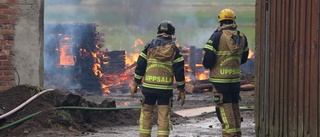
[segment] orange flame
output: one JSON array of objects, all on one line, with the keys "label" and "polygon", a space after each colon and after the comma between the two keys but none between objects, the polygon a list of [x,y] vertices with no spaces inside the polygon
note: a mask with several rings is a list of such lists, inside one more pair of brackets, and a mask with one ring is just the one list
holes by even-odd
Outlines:
[{"label": "orange flame", "polygon": [[[64,37],[66,38],[62,39],[66,41],[61,41],[60,44],[60,64],[58,65],[65,66],[74,66],[75,64],[74,57],[72,52],[72,48],[71,44],[73,43],[68,43],[67,40],[71,39],[68,37]],[[59,49],[55,49],[58,51],[59,51]]]},{"label": "orange flame", "polygon": [[249,50],[248,58],[250,59],[251,58],[255,58],[254,52],[251,50]]},{"label": "orange flame", "polygon": [[144,43],[139,37],[136,41],[135,39],[134,46],[133,44],[132,48],[136,48],[139,44],[142,45],[144,45]]},{"label": "orange flame", "polygon": [[139,56],[140,55],[136,53],[132,53],[128,56],[130,57],[126,56],[126,60],[124,61],[127,63],[125,64],[129,66],[135,63],[137,60]]}]

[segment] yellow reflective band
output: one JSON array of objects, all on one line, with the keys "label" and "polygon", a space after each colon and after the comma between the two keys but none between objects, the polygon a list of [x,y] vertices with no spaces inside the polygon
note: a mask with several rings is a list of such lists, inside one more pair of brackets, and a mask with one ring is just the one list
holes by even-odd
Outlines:
[{"label": "yellow reflective band", "polygon": [[185,81],[179,81],[181,82],[176,82],[178,86],[179,84],[179,86],[185,84]]},{"label": "yellow reflective band", "polygon": [[184,58],[182,57],[180,57],[178,58],[172,62],[176,63],[179,62],[183,62],[184,60]]},{"label": "yellow reflective band", "polygon": [[212,45],[208,45],[208,44],[204,46],[204,49],[208,49],[209,50],[214,51],[214,49]]},{"label": "yellow reflective band", "polygon": [[244,50],[244,52],[248,51],[249,49],[247,46]]},{"label": "yellow reflective band", "polygon": [[140,120],[139,124],[140,122],[139,128],[139,132],[145,134],[151,134],[151,129],[144,129],[143,126],[143,116],[144,118],[143,111],[143,106],[141,109],[140,115],[140,119],[139,122]]},{"label": "yellow reflective band", "polygon": [[222,128],[223,132],[228,133],[236,133],[237,131],[237,129],[233,128],[231,129],[223,129]]},{"label": "yellow reflective band", "polygon": [[223,107],[219,107],[220,109],[220,111],[223,123],[225,125],[224,129],[229,129],[229,125],[226,114]]},{"label": "yellow reflective band", "polygon": [[139,74],[134,73],[134,78],[138,79],[142,79],[143,76],[137,75]]},{"label": "yellow reflective band", "polygon": [[140,129],[143,129],[143,116],[144,118],[143,111],[143,106],[141,109],[140,116],[140,120],[139,121],[140,125]]},{"label": "yellow reflective band", "polygon": [[141,57],[147,60],[146,53],[145,55],[142,51],[140,54]]},{"label": "yellow reflective band", "polygon": [[172,90],[173,89],[173,85],[163,85],[153,84],[145,83],[145,82],[141,85],[144,87],[157,89],[166,90]]},{"label": "yellow reflective band", "polygon": [[242,81],[239,79],[241,78],[234,78],[228,79],[214,78],[209,78],[210,83],[211,82],[218,83],[234,83]]},{"label": "yellow reflective band", "polygon": [[163,62],[156,59],[155,59],[151,58],[153,59],[148,59],[148,61],[146,62],[151,63],[155,63],[160,64],[173,66],[171,65],[173,64],[172,61],[167,61]]},{"label": "yellow reflective band", "polygon": [[243,50],[239,50],[238,52],[233,53],[229,51],[218,51],[216,54],[220,56],[225,55],[231,55],[235,54],[239,55],[243,53]]},{"label": "yellow reflective band", "polygon": [[222,61],[221,62],[219,65],[222,66],[227,62],[231,60],[236,60],[240,61],[241,60],[239,56],[231,56],[226,58]]},{"label": "yellow reflective band", "polygon": [[170,131],[160,130],[158,130],[158,135],[169,135],[170,133]]},{"label": "yellow reflective band", "polygon": [[149,70],[149,69],[154,68],[156,67],[165,69],[169,72],[170,72],[171,75],[173,75],[173,71],[172,68],[171,68],[167,65],[158,63],[154,63],[152,64],[148,66],[147,65],[146,72],[150,71]]},{"label": "yellow reflective band", "polygon": [[169,110],[168,115],[169,126],[169,130],[170,130],[174,129],[172,127],[172,123],[170,119],[172,118],[170,118],[171,114]]},{"label": "yellow reflective band", "polygon": [[145,134],[151,134],[151,130],[148,131],[141,129],[140,128],[139,132]]}]

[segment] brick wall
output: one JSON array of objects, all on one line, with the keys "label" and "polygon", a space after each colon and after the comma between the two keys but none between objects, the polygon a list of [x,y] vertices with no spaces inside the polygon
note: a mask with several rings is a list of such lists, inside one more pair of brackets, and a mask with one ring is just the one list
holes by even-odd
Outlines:
[{"label": "brick wall", "polygon": [[16,85],[15,78],[15,73],[13,65],[11,61],[13,56],[12,51],[14,45],[15,31],[15,23],[17,16],[17,0],[0,0],[0,51],[1,49],[0,56],[0,92],[9,88]]}]

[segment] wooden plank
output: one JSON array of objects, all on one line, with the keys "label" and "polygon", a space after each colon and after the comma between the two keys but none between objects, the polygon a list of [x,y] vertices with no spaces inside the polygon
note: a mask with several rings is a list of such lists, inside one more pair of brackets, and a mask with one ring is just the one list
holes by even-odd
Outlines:
[{"label": "wooden plank", "polygon": [[[311,23],[311,18],[313,18],[309,15],[311,15],[313,11],[311,11],[311,0],[305,2],[306,4],[306,8],[305,12],[306,20],[305,28],[306,32],[305,37],[305,48],[304,65],[305,63],[304,72],[304,84],[303,82],[305,89],[304,93],[305,95],[305,100],[304,105],[306,109],[305,108],[304,115],[305,121],[304,126],[306,131],[310,131],[308,133],[305,132],[305,136],[310,136],[310,132],[314,127],[310,127],[310,119],[311,121],[310,112],[310,106],[315,104],[311,104],[310,101],[310,79],[310,74],[309,76],[310,68],[310,58],[311,50],[310,52],[311,42],[310,44],[311,38],[311,25],[307,25]],[[302,92],[301,90],[300,92]]]},{"label": "wooden plank", "polygon": [[[273,136],[275,137],[280,136],[280,128],[282,127],[279,125],[283,123],[280,123],[281,115],[280,111],[281,105],[282,100],[280,98],[283,91],[281,90],[280,89],[281,84],[282,80],[279,79],[283,78],[280,76],[282,75],[281,70],[282,65],[285,65],[281,63],[283,47],[285,47],[279,43],[281,37],[280,33],[281,34],[280,30],[281,30],[280,22],[279,24],[275,25],[275,35],[276,52],[276,58],[277,58],[275,62],[276,66],[275,71],[276,69],[275,78],[275,93],[276,93],[274,98],[275,102],[275,111],[274,128],[274,132]],[[275,9],[277,13],[277,14],[273,16],[277,17],[275,18],[276,22],[279,22],[281,20],[281,16],[275,16],[280,13],[281,13],[281,1],[276,1]]]},{"label": "wooden plank", "polygon": [[[283,35],[280,35],[283,29],[282,28],[283,23],[279,23],[281,24],[277,25],[277,34],[279,34],[277,41],[277,44],[279,44],[280,50],[281,51],[280,56],[280,63],[282,68],[280,71],[280,79],[279,77],[280,83],[279,102],[279,117],[278,115],[279,121],[279,130],[276,136],[281,137],[279,136],[283,136],[284,129],[284,98],[284,90],[285,84],[284,86],[285,80],[284,82],[285,76],[285,72],[288,70],[285,70],[285,64],[286,66],[285,59],[287,57],[285,53],[286,47],[283,40]],[[282,3],[281,1],[277,1],[277,10],[278,14],[282,13]],[[277,22],[280,22],[284,20],[282,17],[284,15],[277,15]]]},{"label": "wooden plank", "polygon": [[287,78],[285,82],[286,86],[283,96],[284,104],[284,108],[283,127],[283,135],[284,137],[288,137],[289,136],[289,132],[291,121],[292,120],[290,116],[292,115],[292,112],[289,106],[291,105],[292,101],[292,96],[293,88],[289,86],[292,85],[293,73],[292,65],[293,63],[293,56],[291,53],[294,51],[291,51],[293,45],[291,45],[290,46],[288,33],[289,25],[290,19],[289,21],[288,15],[290,15],[290,13],[284,12],[288,9],[286,8],[287,0],[286,1],[282,1],[281,6],[282,4],[281,22],[282,32],[282,36],[283,38],[281,40],[283,45],[287,47],[289,47],[287,52],[286,55],[286,60],[288,64],[286,64],[286,72]]},{"label": "wooden plank", "polygon": [[[289,110],[287,115],[289,116],[288,123],[288,136],[293,137],[297,137],[298,124],[297,123],[298,115],[298,111],[297,107],[298,103],[298,95],[299,91],[298,87],[299,83],[298,79],[299,71],[298,64],[299,66],[298,58],[299,54],[298,53],[298,49],[299,51],[297,44],[300,44],[295,41],[295,37],[291,35],[293,34],[293,35],[297,32],[296,28],[299,26],[299,22],[297,22],[293,25],[295,26],[290,26],[290,25],[293,20],[291,20],[289,19],[287,23],[289,26],[289,30],[292,30],[288,32],[289,40],[288,44],[292,45],[291,48],[292,50],[293,48],[293,56],[290,56],[290,61],[293,61],[290,68],[294,68],[289,72],[289,79],[290,79],[288,95],[289,97],[289,102],[288,104]],[[292,16],[290,12],[290,11],[285,14],[290,15],[291,18]],[[296,17],[300,15],[298,14],[294,15],[296,16]]]},{"label": "wooden plank", "polygon": [[[310,86],[309,84],[310,90],[310,105],[310,112],[309,110],[310,116],[310,127],[312,128],[310,131],[310,136],[318,136],[319,134],[319,127],[318,123],[319,119],[318,114],[319,113],[318,108],[319,110],[318,101],[319,103],[318,92],[319,86],[317,83],[319,80],[317,76],[318,76],[319,72],[319,68],[320,67],[315,64],[319,64],[319,59],[318,57],[319,53],[317,49],[319,48],[319,39],[317,39],[319,35],[319,18],[311,18],[309,29],[311,30],[310,35],[311,33],[310,40],[310,61],[309,59],[310,66],[310,70],[308,75],[310,75]],[[310,13],[311,17],[319,17],[319,3],[318,0],[312,0],[310,7]],[[318,11],[318,12],[314,12],[314,11]]]},{"label": "wooden plank", "polygon": [[[258,119],[262,122],[261,125],[261,136],[263,133],[264,129],[269,130],[263,125],[267,125],[267,121],[266,117],[264,117],[264,86],[265,77],[266,77],[264,73],[266,68],[265,67],[265,44],[266,40],[265,38],[267,34],[266,33],[266,16],[265,14],[266,6],[264,2],[260,3],[262,4],[261,11],[262,9],[261,20],[261,34],[265,34],[263,35],[261,35],[260,39],[261,41],[260,46],[261,44],[260,53],[261,56],[260,61],[261,61],[260,68],[261,66],[260,73],[261,73],[260,75],[261,77],[260,78],[261,84],[260,82],[261,90],[260,98],[262,99],[260,103],[260,119]],[[267,134],[267,131],[266,132]]]},{"label": "wooden plank", "polygon": [[262,1],[256,1],[256,9],[255,14],[256,20],[255,25],[256,23],[255,36],[255,59],[257,60],[254,65],[255,65],[255,80],[257,84],[255,85],[257,85],[255,89],[255,107],[254,111],[255,115],[254,114],[255,120],[255,124],[256,124],[255,128],[255,132],[257,136],[262,136],[262,124],[263,126],[261,119],[261,109],[263,108],[261,104],[262,104],[263,98],[261,97],[262,93],[261,87],[261,64],[262,60],[261,53],[262,41],[261,37],[263,36],[262,25]]},{"label": "wooden plank", "polygon": [[[294,44],[297,49],[299,50],[299,46],[297,45],[301,44],[301,39],[299,38],[300,36],[301,24],[304,24],[304,22],[299,22],[302,20],[304,21],[305,20],[304,17],[306,16],[301,15],[301,14],[300,10],[296,10],[295,14],[297,18],[295,20],[296,24],[297,25],[293,27],[297,30],[295,32],[295,36],[296,42]],[[301,112],[298,115],[297,119],[299,124],[298,127],[297,135],[299,136],[303,136],[304,132],[304,124],[303,126],[304,115],[303,111],[304,107],[302,103],[299,103],[298,107],[298,112]],[[300,85],[297,92],[298,96],[298,102],[303,102],[304,96],[303,97],[303,92],[299,92],[300,90],[304,90],[300,88],[304,88],[301,86]],[[295,8],[298,9],[303,8],[303,5],[299,4],[302,2],[297,0],[296,2],[295,0]],[[298,70],[301,70],[302,64],[302,62],[299,66]],[[299,51],[295,50],[295,54],[299,54],[297,52]],[[300,18],[301,16],[302,18],[301,20]],[[296,69],[295,71],[297,71]],[[300,78],[299,76],[298,78]],[[297,80],[296,81],[297,83]]]},{"label": "wooden plank", "polygon": [[268,84],[268,106],[267,111],[268,115],[267,117],[268,125],[267,125],[269,130],[268,131],[268,135],[274,136],[274,124],[275,120],[274,111],[275,107],[276,107],[274,102],[275,92],[275,82],[275,68],[275,61],[276,57],[275,50],[276,50],[275,43],[276,36],[277,36],[275,32],[275,27],[278,25],[275,18],[277,13],[275,6],[276,1],[269,1],[269,45],[269,68],[264,68],[267,69],[269,72],[269,76],[268,74],[269,79]]},{"label": "wooden plank", "polygon": [[207,113],[211,113],[216,111],[216,110],[215,106],[211,106],[207,107],[202,107],[198,108],[186,109],[173,112],[181,116],[186,117],[192,117]]},{"label": "wooden plank", "polygon": [[[317,8],[318,9],[314,11],[317,11],[317,15],[314,17],[317,17],[318,22],[317,23],[317,31],[316,29],[317,36],[315,36],[317,39],[316,43],[317,47],[316,46],[317,50],[316,50],[318,55],[317,59],[318,57],[318,66],[317,73],[318,71],[317,80],[317,87],[316,91],[318,95],[317,94],[318,98],[318,107],[317,112],[318,116],[317,117],[319,121],[320,119],[320,109],[319,111],[320,107],[320,69],[319,71],[320,67],[320,40],[319,42],[320,38],[320,30],[319,32],[320,26],[319,27],[320,23],[320,2],[319,2],[316,0],[318,3],[315,5]],[[317,122],[318,135],[319,137],[320,131],[320,123],[318,121],[314,121]]]}]

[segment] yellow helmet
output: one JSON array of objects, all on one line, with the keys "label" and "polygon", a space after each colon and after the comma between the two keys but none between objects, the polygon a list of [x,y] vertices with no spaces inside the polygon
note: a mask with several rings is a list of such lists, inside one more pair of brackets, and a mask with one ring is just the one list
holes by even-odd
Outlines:
[{"label": "yellow helmet", "polygon": [[218,22],[219,22],[223,20],[230,20],[234,21],[236,18],[236,16],[234,12],[230,9],[225,9],[221,10],[218,16]]}]

